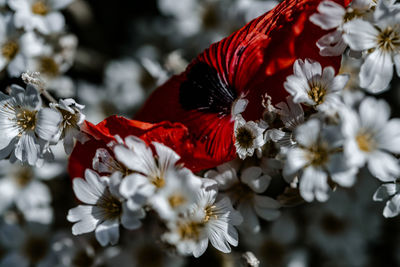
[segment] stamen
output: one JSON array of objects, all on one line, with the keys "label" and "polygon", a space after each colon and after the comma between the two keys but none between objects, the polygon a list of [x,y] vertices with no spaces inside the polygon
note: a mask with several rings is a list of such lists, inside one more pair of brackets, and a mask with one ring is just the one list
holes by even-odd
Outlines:
[{"label": "stamen", "polygon": [[44,1],[40,0],[38,1],[36,1],[32,6],[32,13],[43,16],[47,14],[49,11],[48,7]]},{"label": "stamen", "polygon": [[318,105],[322,104],[324,102],[326,93],[326,89],[323,86],[319,85],[310,85],[310,89],[311,88],[308,92],[308,96]]},{"label": "stamen", "polygon": [[356,141],[361,151],[368,152],[372,151],[376,147],[376,143],[372,134],[364,131],[360,131],[358,135],[356,137]]},{"label": "stamen", "polygon": [[255,137],[251,131],[247,128],[245,127],[241,127],[236,130],[236,140],[240,146],[246,149],[250,148],[254,145],[253,144]]},{"label": "stamen", "polygon": [[2,49],[1,47],[3,57],[10,61],[11,60],[15,57],[19,50],[19,46],[17,42],[13,41],[10,40],[3,44]]},{"label": "stamen", "polygon": [[99,200],[97,204],[102,210],[104,216],[106,220],[110,220],[119,218],[121,216],[122,212],[122,205],[121,201],[112,195],[111,194],[108,189],[107,189]]},{"label": "stamen", "polygon": [[389,52],[394,52],[399,50],[400,46],[400,34],[398,30],[399,29],[394,29],[394,28],[390,26],[388,27],[382,31],[380,33],[377,38],[378,47],[383,50]]}]

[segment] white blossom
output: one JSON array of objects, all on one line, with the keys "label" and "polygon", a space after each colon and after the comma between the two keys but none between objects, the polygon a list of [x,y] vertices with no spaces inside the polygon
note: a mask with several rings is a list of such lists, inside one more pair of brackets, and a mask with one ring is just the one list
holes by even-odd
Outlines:
[{"label": "white blossom", "polygon": [[328,198],[328,176],[335,182],[342,186],[348,187],[353,185],[355,181],[355,176],[357,169],[348,165],[339,149],[344,141],[337,126],[322,126],[320,121],[316,119],[311,119],[296,129],[295,136],[298,146],[288,150],[284,170],[284,174],[289,176],[300,173],[300,194],[306,201],[310,202],[315,198],[319,201],[326,201]]},{"label": "white blossom", "polygon": [[51,141],[56,134],[61,120],[59,113],[49,108],[41,108],[41,99],[37,90],[33,85],[28,85],[26,90],[16,85],[10,86],[10,95],[0,94],[0,127],[2,134],[0,141],[0,160],[10,156],[10,161],[14,161],[17,159],[23,162],[26,162],[34,166],[43,155],[46,148],[46,142]]},{"label": "white blossom", "polygon": [[39,31],[40,33],[45,34],[57,33],[63,30],[65,24],[65,20],[63,16],[59,11],[61,9],[65,7],[73,1],[71,0],[8,0],[8,4],[11,9],[15,11],[14,19],[14,23],[17,28],[22,28],[27,31],[31,31],[35,29]]},{"label": "white blossom", "polygon": [[267,189],[272,178],[270,176],[263,173],[260,167],[252,166],[240,170],[240,178],[238,178],[238,169],[235,162],[230,162],[218,166],[216,171],[212,169],[205,174],[205,177],[213,179],[217,182],[221,194],[229,197],[234,205],[245,219],[238,229],[243,229],[243,232],[248,232],[257,233],[261,229],[258,217],[269,221],[274,220],[280,216],[280,205],[278,201],[270,197],[262,195]]},{"label": "white blossom", "polygon": [[393,75],[393,63],[395,66],[399,77],[400,71],[400,44],[399,40],[400,36],[400,16],[399,9],[391,10],[385,0],[379,2],[373,15],[373,22],[361,19],[356,19],[345,23],[343,27],[344,31],[343,38],[350,48],[356,51],[362,51],[365,56],[365,61],[361,67],[359,75],[361,87],[372,93],[379,93],[387,89]]},{"label": "white blossom", "polygon": [[349,79],[349,75],[341,74],[335,76],[335,70],[330,66],[322,69],[320,63],[307,59],[304,61],[299,59],[295,61],[293,68],[294,74],[287,77],[287,79],[284,84],[285,89],[293,96],[293,102],[306,104],[314,107],[318,111],[329,113],[337,109],[337,107],[340,103],[340,93]]},{"label": "white blossom", "polygon": [[140,219],[144,218],[145,214],[144,209],[139,209],[132,211],[128,209],[124,198],[120,195],[119,190],[121,179],[120,173],[116,172],[110,177],[101,177],[96,173],[88,169],[85,172],[85,180],[81,178],[75,178],[73,181],[73,188],[77,198],[85,204],[69,210],[67,218],[70,222],[73,222],[72,233],[76,235],[95,231],[96,238],[102,246],[109,244],[113,245],[117,243],[119,238],[119,223],[128,229],[138,229],[141,225]]},{"label": "white blossom", "polygon": [[362,101],[359,108],[359,114],[350,109],[342,109],[341,116],[343,121],[342,130],[346,140],[344,146],[344,152],[349,164],[360,167],[367,164],[369,170],[374,176],[383,181],[391,181],[400,175],[400,167],[398,161],[391,153],[400,153],[400,119],[395,119],[389,120],[390,113],[390,109],[387,103],[383,100],[377,100],[369,97]]},{"label": "white blossom", "polygon": [[204,253],[208,246],[209,240],[214,247],[222,252],[227,253],[231,251],[230,245],[234,246],[238,246],[238,233],[234,226],[239,225],[243,219],[239,212],[233,209],[230,200],[226,197],[216,202],[217,191],[214,185],[203,189],[198,196],[197,202],[188,212],[184,217],[179,218],[175,221],[168,222],[167,225],[169,231],[162,236],[163,241],[176,246],[178,252],[184,255],[188,255],[193,254],[193,256],[198,257]]},{"label": "white blossom", "polygon": [[253,156],[255,151],[260,156],[262,147],[265,143],[264,135],[263,134],[267,127],[266,123],[262,121],[258,123],[251,121],[245,121],[243,117],[240,114],[235,116],[234,132],[235,136],[235,143],[236,151],[239,157],[239,158],[243,159],[249,156]]}]

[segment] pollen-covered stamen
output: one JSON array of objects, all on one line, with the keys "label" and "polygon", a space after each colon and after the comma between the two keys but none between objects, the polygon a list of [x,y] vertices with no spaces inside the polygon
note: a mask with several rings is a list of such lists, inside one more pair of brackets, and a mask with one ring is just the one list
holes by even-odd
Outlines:
[{"label": "pollen-covered stamen", "polygon": [[15,41],[9,40],[2,45],[1,50],[3,57],[7,59],[7,60],[11,60],[15,57],[19,50],[19,46],[17,42]]},{"label": "pollen-covered stamen", "polygon": [[215,214],[215,210],[216,206],[214,205],[211,206],[207,206],[204,210],[205,213],[204,222],[208,222],[209,220],[213,218],[213,219],[217,219],[219,215]]},{"label": "pollen-covered stamen", "polygon": [[361,131],[357,134],[356,139],[356,141],[360,150],[365,152],[369,152],[374,150],[376,147],[376,141],[374,140],[374,136],[370,133],[365,131]]},{"label": "pollen-covered stamen", "polygon": [[185,240],[186,239],[195,239],[195,240],[199,239],[201,230],[202,229],[204,225],[201,223],[192,221],[190,222],[180,223],[178,226],[178,232],[181,238]]},{"label": "pollen-covered stamen", "polygon": [[43,16],[49,13],[49,9],[47,5],[44,0],[41,0],[34,2],[31,8],[32,8],[32,13]]},{"label": "pollen-covered stamen", "polygon": [[326,90],[323,85],[319,84],[310,84],[310,88],[311,88],[308,92],[308,96],[318,105],[322,104],[325,100],[326,92]]},{"label": "pollen-covered stamen", "polygon": [[16,117],[16,123],[20,129],[21,131],[21,133],[28,130],[34,130],[36,126],[36,118],[37,112],[36,110],[32,110],[22,109],[18,111]]},{"label": "pollen-covered stamen", "polygon": [[111,220],[120,218],[122,214],[122,205],[121,201],[112,195],[111,194],[107,188],[106,190],[102,196],[99,200],[97,204],[97,206],[101,208],[103,215],[106,220]]},{"label": "pollen-covered stamen", "polygon": [[377,41],[378,47],[384,51],[388,52],[392,52],[399,51],[400,49],[400,35],[399,31],[398,26],[394,27],[390,26],[379,32],[377,39]]},{"label": "pollen-covered stamen", "polygon": [[359,10],[351,8],[348,8],[343,18],[343,22],[345,23],[356,18],[360,18],[366,13]]},{"label": "pollen-covered stamen", "polygon": [[62,116],[63,122],[62,121],[63,127],[64,128],[78,128],[78,124],[80,117],[80,116],[79,112],[72,113],[68,111],[63,109],[59,109],[60,112]]},{"label": "pollen-covered stamen", "polygon": [[252,132],[247,128],[243,126],[243,127],[238,128],[235,133],[236,141],[240,146],[246,149],[251,148],[253,145],[255,138],[256,138]]},{"label": "pollen-covered stamen", "polygon": [[307,156],[310,163],[310,165],[316,166],[320,166],[323,165],[328,162],[329,156],[328,144],[316,144],[315,145],[307,149],[308,151]]},{"label": "pollen-covered stamen", "polygon": [[48,75],[49,76],[54,77],[60,74],[60,68],[58,64],[53,58],[49,57],[42,57],[39,62],[39,66],[40,72]]}]

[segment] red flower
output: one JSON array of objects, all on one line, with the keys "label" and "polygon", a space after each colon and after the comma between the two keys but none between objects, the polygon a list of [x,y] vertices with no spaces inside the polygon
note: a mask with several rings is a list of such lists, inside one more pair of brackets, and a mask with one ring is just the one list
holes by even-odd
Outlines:
[{"label": "red flower", "polygon": [[[131,120],[118,116],[112,116],[95,125],[89,122],[85,121],[82,131],[86,133],[89,137],[89,141],[82,144],[78,142],[75,147],[69,159],[68,171],[71,178],[79,177],[83,177],[86,168],[92,168],[92,161],[98,148],[108,148],[107,144],[116,140],[114,135],[118,135],[122,138],[132,135],[139,137],[149,145],[153,142],[159,142],[171,148],[182,157],[181,162],[188,168],[195,172],[200,170],[205,167],[210,169],[214,163],[212,158],[207,158],[207,155],[197,153],[194,148],[194,143],[190,136],[186,127],[180,123],[162,122],[154,124]],[[109,150],[111,154],[113,150]]]},{"label": "red flower", "polygon": [[[255,19],[228,37],[212,45],[191,62],[186,71],[179,75],[173,77],[153,93],[137,115],[135,119],[151,122],[169,121],[182,123],[187,127],[193,140],[198,154],[204,154],[214,162],[212,167],[233,159],[236,155],[233,130],[234,122],[231,113],[232,103],[243,95],[248,99],[249,103],[243,115],[246,120],[257,120],[261,118],[263,110],[262,104],[262,98],[266,93],[272,97],[273,104],[280,102],[288,95],[282,85],[288,75],[292,74],[293,64],[296,59],[310,58],[320,62],[322,66],[332,66],[338,71],[340,64],[341,57],[321,57],[315,41],[327,33],[309,21],[309,17],[315,12],[321,0],[286,0],[269,12]],[[349,0],[336,0],[338,4],[347,5]],[[202,167],[199,161],[199,170]]]}]

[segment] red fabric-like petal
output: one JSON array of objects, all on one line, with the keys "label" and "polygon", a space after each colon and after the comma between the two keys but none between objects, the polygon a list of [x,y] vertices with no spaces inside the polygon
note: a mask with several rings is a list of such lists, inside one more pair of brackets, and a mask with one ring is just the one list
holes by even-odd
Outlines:
[{"label": "red fabric-like petal", "polygon": [[75,147],[69,159],[68,171],[71,178],[79,177],[83,177],[85,169],[92,168],[92,161],[98,148],[106,148],[112,153],[107,144],[116,140],[114,136],[118,135],[122,138],[132,135],[139,137],[149,145],[153,142],[159,142],[169,147],[181,156],[181,162],[186,167],[196,172],[206,168],[211,168],[215,163],[213,158],[209,158],[205,153],[198,153],[195,143],[197,142],[192,139],[186,127],[180,123],[162,122],[155,124],[146,123],[128,119],[118,116],[111,116],[96,125],[86,121],[81,130],[89,136],[90,140],[82,144],[78,142]]}]

